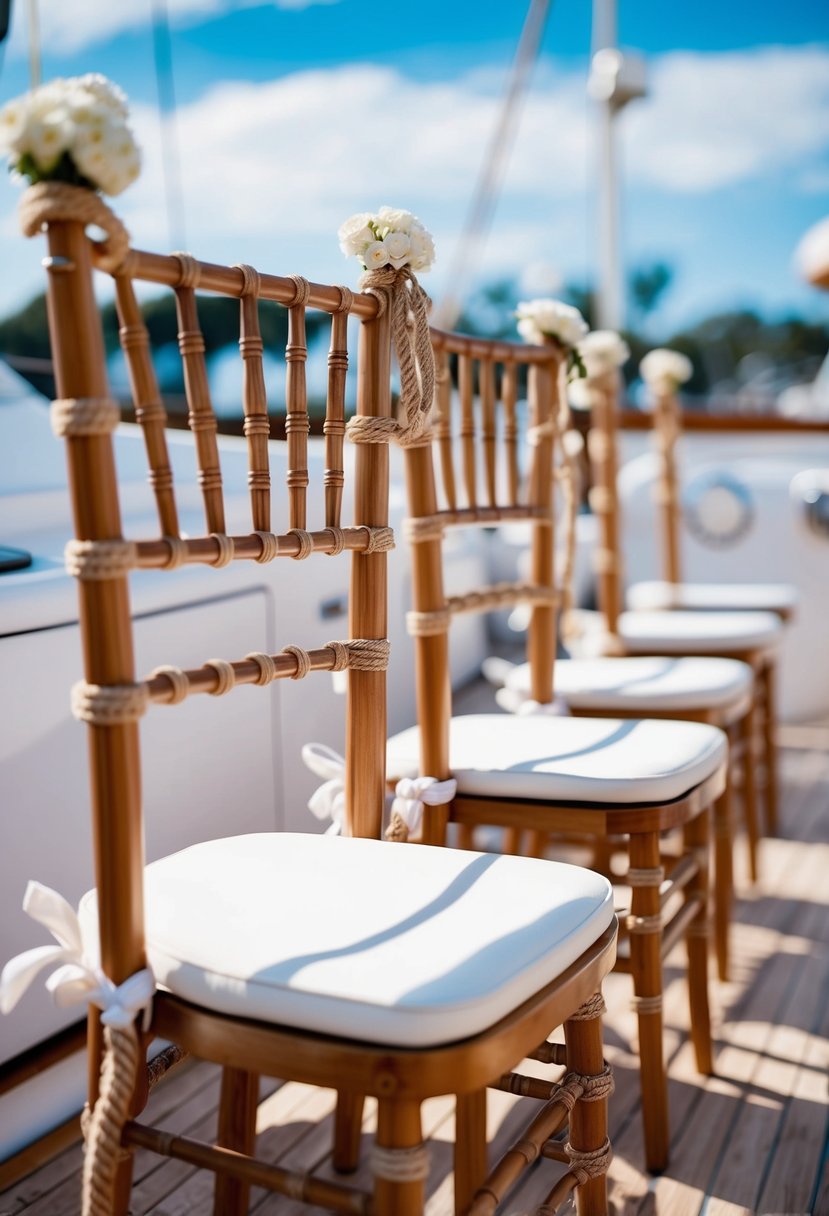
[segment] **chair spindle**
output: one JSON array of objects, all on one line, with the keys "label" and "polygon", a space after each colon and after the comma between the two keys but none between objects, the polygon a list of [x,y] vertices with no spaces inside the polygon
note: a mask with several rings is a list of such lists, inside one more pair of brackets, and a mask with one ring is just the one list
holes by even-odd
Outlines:
[{"label": "chair spindle", "polygon": [[226,530],[217,439],[217,423],[211,402],[205,359],[205,342],[199,326],[195,293],[191,286],[178,286],[175,291],[178,322],[178,342],[183,364],[186,396],[189,410],[188,421],[194,436],[199,469],[198,478],[203,493],[207,531],[223,535]]}]

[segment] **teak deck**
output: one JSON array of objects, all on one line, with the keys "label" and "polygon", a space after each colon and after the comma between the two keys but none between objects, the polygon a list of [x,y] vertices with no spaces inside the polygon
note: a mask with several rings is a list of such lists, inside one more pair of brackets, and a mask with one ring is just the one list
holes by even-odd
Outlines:
[{"label": "teak deck", "polygon": [[[687,1030],[687,1006],[680,968],[667,963],[665,1008],[672,1125],[671,1167],[657,1179],[643,1174],[636,1061],[630,1044],[636,1021],[629,1004],[630,978],[612,973],[604,985],[609,1011],[605,1024],[606,1049],[617,1079],[609,1110],[615,1157],[610,1173],[612,1209],[617,1216],[820,1216],[829,1213],[829,1142],[827,1138],[829,1038],[829,728],[809,727],[781,730],[782,835],[762,844],[762,880],[754,890],[746,889],[743,841],[737,846],[738,902],[734,928],[732,981],[713,985],[718,1075],[704,1080],[695,1073]],[[331,1146],[333,1094],[301,1085],[268,1082],[259,1111],[262,1158],[299,1170],[326,1165]],[[213,1176],[183,1164],[138,1151],[131,1209],[132,1216],[179,1216],[211,1212]],[[149,1105],[157,1126],[198,1137],[209,1136],[215,1123],[219,1076],[217,1068],[202,1063],[184,1066],[156,1089]],[[80,1146],[75,1145],[0,1195],[0,1216],[73,1216],[78,1211]],[[432,1141],[432,1170],[428,1185],[427,1216],[452,1216],[451,1142],[453,1113],[451,1099],[426,1104],[423,1124]],[[552,1161],[534,1167],[504,1208],[512,1216],[523,1216],[547,1194]],[[514,1136],[518,1122],[514,1097],[490,1094],[491,1133],[500,1146]],[[311,1210],[290,1199],[256,1191],[250,1209],[259,1216],[295,1216]],[[367,1133],[374,1112],[367,1107]]]}]

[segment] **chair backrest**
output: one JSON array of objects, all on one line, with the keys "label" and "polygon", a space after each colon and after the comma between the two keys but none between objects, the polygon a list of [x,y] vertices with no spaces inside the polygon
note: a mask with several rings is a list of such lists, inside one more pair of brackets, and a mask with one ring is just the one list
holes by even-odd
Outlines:
[{"label": "chair backrest", "polygon": [[[93,292],[93,265],[109,266],[106,247],[90,242],[81,223],[63,218],[48,223],[48,305],[58,398],[53,407],[53,427],[66,441],[75,538],[67,550],[68,563],[78,577],[85,680],[74,691],[75,714],[88,722],[94,838],[103,969],[117,984],[145,965],[142,904],[143,840],[138,720],[151,703],[174,704],[192,694],[223,694],[239,684],[260,684],[313,672],[349,668],[346,743],[347,822],[353,834],[380,836],[385,777],[387,625],[386,552],[392,541],[388,525],[388,450],[382,441],[357,444],[354,472],[354,526],[342,527],[344,404],[348,314],[360,318],[358,413],[378,418],[390,415],[390,322],[376,296],[235,267],[201,263],[186,255],[163,256],[131,250],[117,260],[114,278],[122,344],[129,369],[137,421],[142,427],[159,525],[157,536],[124,540],[112,435],[120,414],[108,388],[101,324]],[[127,574],[134,568],[174,572],[192,562],[220,568],[234,561],[267,561],[341,554],[352,555],[349,639],[322,648],[212,660],[195,669],[162,668],[137,681]],[[195,288],[239,300],[244,412],[248,452],[251,529],[240,535],[227,536],[216,420],[211,403]],[[162,405],[135,283],[149,283],[174,290],[190,427],[193,431],[204,512],[203,533],[181,536]],[[281,531],[272,524],[267,415],[258,306],[260,298],[288,308],[287,377],[287,528]],[[324,527],[308,531],[306,525],[308,416],[305,383],[305,319],[307,307],[332,315],[325,430]],[[289,562],[284,565],[286,583],[297,573]]]},{"label": "chair backrest", "polygon": [[681,570],[680,535],[681,513],[677,459],[677,443],[682,431],[682,412],[680,403],[674,391],[660,391],[653,394],[653,428],[659,462],[657,493],[660,517],[662,558],[662,577],[671,584],[679,584],[682,580]]},{"label": "chair backrest", "polygon": [[591,476],[590,507],[598,522],[598,543],[592,552],[596,578],[598,607],[604,616],[608,634],[616,635],[618,618],[623,609],[623,574],[621,550],[621,524],[617,483],[618,471],[618,421],[620,376],[614,371],[592,379],[589,384],[590,424],[587,442]]},{"label": "chair backrest", "polygon": [[[485,340],[432,329],[436,366],[436,403],[431,442],[405,449],[410,517],[406,526],[412,549],[413,607],[407,622],[415,639],[418,715],[421,731],[421,773],[441,779],[449,776],[448,755],[451,696],[448,655],[448,632],[453,615],[473,611],[485,612],[522,602],[533,604],[527,647],[533,671],[532,697],[544,703],[552,700],[557,600],[554,565],[554,446],[560,354],[557,348]],[[446,529],[462,526],[494,527],[518,521],[528,521],[532,531],[530,582],[492,585],[461,595],[446,595],[442,567],[442,540]],[[442,843],[447,815],[437,807],[423,828],[426,843]],[[521,471],[521,429],[529,441],[527,470]],[[521,383],[526,372],[528,411],[520,408]],[[453,391],[453,366],[456,372],[457,394]]]}]

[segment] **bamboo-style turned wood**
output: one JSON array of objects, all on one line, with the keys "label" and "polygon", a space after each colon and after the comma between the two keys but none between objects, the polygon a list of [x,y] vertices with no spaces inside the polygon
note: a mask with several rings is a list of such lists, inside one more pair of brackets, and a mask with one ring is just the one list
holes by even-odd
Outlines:
[{"label": "bamboo-style turned wood", "polygon": [[440,349],[436,354],[436,398],[433,428],[438,442],[443,488],[447,506],[450,511],[455,511],[457,507],[457,499],[454,466],[451,415],[452,385],[448,352]]},{"label": "bamboo-style turned wood", "polygon": [[239,345],[243,363],[242,399],[244,417],[243,431],[248,443],[248,481],[250,490],[253,530],[268,532],[271,527],[270,482],[268,447],[270,428],[262,358],[263,348],[259,322],[259,276],[251,267],[241,267],[245,276],[245,288],[240,303],[240,332]]},{"label": "bamboo-style turned wood", "polygon": [[285,355],[286,363],[286,414],[285,425],[288,455],[287,483],[289,496],[290,528],[306,528],[306,496],[309,479],[307,464],[308,437],[310,426],[307,409],[306,371],[307,349],[304,300],[289,307],[288,322],[288,338]]},{"label": "bamboo-style turned wood", "polygon": [[180,286],[175,289],[178,321],[178,344],[182,359],[189,426],[194,435],[198,468],[198,479],[204,499],[206,530],[212,533],[225,533],[225,518],[217,440],[217,421],[212,407],[205,358],[205,342],[199,326],[195,292],[193,286]]},{"label": "bamboo-style turned wood", "polygon": [[504,440],[507,457],[507,494],[509,503],[518,503],[520,489],[520,469],[518,453],[518,430],[516,414],[518,391],[517,365],[513,362],[504,363],[501,394],[504,408]]},{"label": "bamboo-style turned wood", "polygon": [[591,399],[591,430],[588,436],[588,447],[594,483],[590,501],[599,526],[599,546],[594,556],[600,610],[604,613],[609,633],[615,634],[619,615],[623,609],[623,593],[620,548],[620,532],[617,489],[618,461],[616,435],[616,395],[618,373],[605,375],[595,386]]},{"label": "bamboo-style turned wood", "polygon": [[660,465],[657,495],[661,518],[661,539],[663,558],[663,575],[669,583],[677,584],[681,583],[680,552],[680,510],[676,452],[676,444],[680,434],[681,418],[679,403],[674,393],[656,393],[654,404],[654,421]]},{"label": "bamboo-style turned wood", "polygon": [[497,503],[496,464],[496,399],[495,366],[491,360],[482,360],[479,365],[482,429],[482,439],[484,456],[487,499],[490,506],[495,507]]},{"label": "bamboo-style turned wood", "polygon": [[344,307],[332,316],[330,346],[328,358],[328,387],[325,419],[323,428],[325,439],[325,468],[324,472],[325,518],[326,526],[340,527],[344,479],[343,458],[345,427],[345,393],[348,364],[347,335],[348,312]]},{"label": "bamboo-style turned wood", "polygon": [[172,474],[165,431],[166,416],[150,352],[148,332],[136,298],[132,279],[119,275],[115,278],[116,302],[119,319],[119,337],[126,361],[134,404],[136,420],[143,431],[149,466],[149,481],[156,499],[160,528],[164,536],[178,537],[179,529]]},{"label": "bamboo-style turned wood", "polygon": [[477,466],[475,445],[474,394],[474,366],[471,356],[464,353],[458,357],[458,384],[460,400],[460,435],[462,455],[464,488],[468,507],[477,507]]}]

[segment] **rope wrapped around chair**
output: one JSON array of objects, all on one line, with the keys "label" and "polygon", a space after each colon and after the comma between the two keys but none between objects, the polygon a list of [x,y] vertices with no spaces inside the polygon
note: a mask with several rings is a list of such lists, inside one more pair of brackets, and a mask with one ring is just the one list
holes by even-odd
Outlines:
[{"label": "rope wrapped around chair", "polygon": [[554,607],[559,601],[559,594],[554,588],[537,585],[505,582],[484,589],[471,591],[462,595],[447,597],[445,606],[431,611],[411,611],[406,614],[407,630],[411,636],[432,636],[448,630],[452,616],[466,612],[486,612],[513,606],[517,603],[541,604]]},{"label": "rope wrapped around chair", "polygon": [[30,186],[20,199],[19,216],[23,234],[28,238],[39,234],[45,224],[59,222],[76,222],[86,225],[93,224],[105,231],[108,237],[105,242],[92,242],[97,266],[113,274],[124,268],[130,252],[130,237],[124,225],[99,194],[90,189],[50,180]]},{"label": "rope wrapped around chair", "polygon": [[101,581],[125,576],[136,564],[136,547],[134,542],[114,539],[90,541],[70,540],[64,550],[66,570],[72,576],[82,581]]},{"label": "rope wrapped around chair", "polygon": [[570,1142],[566,1144],[565,1149],[570,1161],[570,1169],[576,1180],[578,1185],[583,1185],[592,1178],[599,1177],[607,1173],[613,1157],[610,1141],[607,1137],[604,1142],[599,1148],[588,1151],[575,1150]]},{"label": "rope wrapped around chair", "polygon": [[111,397],[92,397],[90,398],[61,398],[53,400],[50,411],[50,420],[53,433],[57,438],[72,438],[111,434],[120,423],[120,409],[117,402]]},{"label": "rope wrapped around chair", "polygon": [[376,296],[380,304],[379,316],[388,307],[390,311],[391,331],[400,371],[400,393],[397,419],[393,418],[358,415],[347,422],[346,433],[353,442],[386,443],[393,441],[404,447],[430,443],[427,426],[433,403],[435,376],[434,358],[428,322],[429,299],[410,267],[394,268],[387,266],[366,272],[360,280],[360,289]]},{"label": "rope wrapped around chair", "polygon": [[124,1027],[106,1026],[99,1095],[92,1112],[86,1112],[82,1123],[85,1143],[82,1183],[82,1203],[81,1216],[112,1216],[116,1173],[119,1165],[128,1155],[121,1145],[122,1131],[129,1115],[140,1057],[138,1037],[135,1025]]}]

